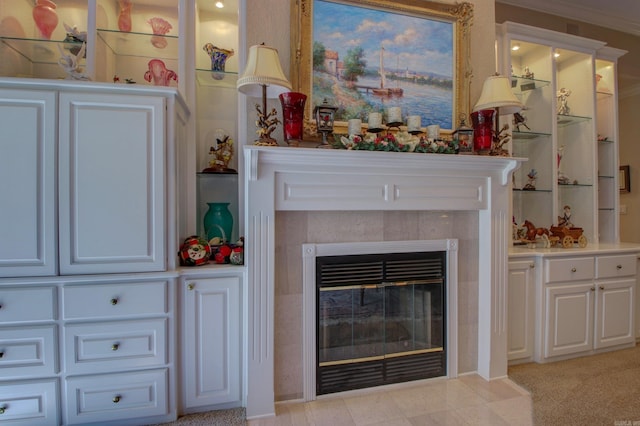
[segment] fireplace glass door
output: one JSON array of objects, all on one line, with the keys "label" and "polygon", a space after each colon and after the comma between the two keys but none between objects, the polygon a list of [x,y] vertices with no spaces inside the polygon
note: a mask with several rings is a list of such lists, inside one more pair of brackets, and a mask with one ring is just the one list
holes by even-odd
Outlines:
[{"label": "fireplace glass door", "polygon": [[376,254],[318,258],[317,271],[317,393],[321,394],[445,375],[445,329],[444,319],[445,257],[443,252]]}]

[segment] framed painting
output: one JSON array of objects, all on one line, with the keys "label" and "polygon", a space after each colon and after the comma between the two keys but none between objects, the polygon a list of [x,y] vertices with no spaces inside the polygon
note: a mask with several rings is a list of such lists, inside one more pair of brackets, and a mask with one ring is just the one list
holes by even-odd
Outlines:
[{"label": "framed painting", "polygon": [[623,165],[619,167],[619,175],[618,179],[619,183],[619,189],[621,193],[630,193],[630,165]]},{"label": "framed painting", "polygon": [[334,133],[339,134],[347,133],[348,119],[359,119],[367,125],[369,112],[379,112],[385,117],[390,108],[399,106],[405,123],[408,116],[419,116],[422,128],[437,124],[444,133],[451,132],[458,126],[461,117],[469,118],[469,86],[472,74],[469,59],[469,34],[474,5],[468,3],[448,4],[437,2],[416,0],[292,0],[292,53],[291,79],[295,90],[307,95],[305,115],[305,137],[316,135],[313,109],[325,100],[336,107]]}]

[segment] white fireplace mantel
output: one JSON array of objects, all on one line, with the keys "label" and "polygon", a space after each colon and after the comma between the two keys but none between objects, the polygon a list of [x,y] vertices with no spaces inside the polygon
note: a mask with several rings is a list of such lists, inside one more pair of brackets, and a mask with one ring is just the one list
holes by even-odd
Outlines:
[{"label": "white fireplace mantel", "polygon": [[508,245],[511,226],[509,203],[509,182],[511,174],[524,160],[520,158],[337,150],[325,149],[246,146],[244,150],[245,168],[244,188],[247,280],[245,375],[247,418],[274,416],[274,377],[275,211],[289,211],[450,210],[478,211],[479,218],[478,325],[478,374],[488,380],[504,377],[507,373],[506,298]]}]

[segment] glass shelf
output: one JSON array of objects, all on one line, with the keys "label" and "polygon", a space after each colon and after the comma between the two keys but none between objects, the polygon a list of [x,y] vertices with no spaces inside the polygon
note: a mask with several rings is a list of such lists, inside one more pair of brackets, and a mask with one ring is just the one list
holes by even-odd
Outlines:
[{"label": "glass shelf", "polygon": [[534,79],[530,78],[515,76],[511,76],[511,82],[512,88],[516,94],[524,93],[528,91],[542,88],[550,85],[550,81]]},{"label": "glass shelf", "polygon": [[[97,32],[99,37],[116,55],[163,59],[177,60],[179,56],[179,40],[178,36],[166,35],[157,35],[145,33],[129,32],[125,32],[103,29],[98,29]],[[157,39],[157,44],[166,42],[166,47],[162,48],[156,48],[152,42]]]},{"label": "glass shelf", "polygon": [[613,179],[614,177],[615,176],[605,175],[598,175],[598,178],[605,179]]},{"label": "glass shelf", "polygon": [[559,114],[557,116],[557,123],[559,127],[562,127],[580,123],[588,121],[592,119],[591,117],[578,116]]},{"label": "glass shelf", "polygon": [[614,95],[613,94],[612,92],[602,91],[597,91],[596,94],[598,100],[610,98]]},{"label": "glass shelf", "polygon": [[553,191],[550,189],[540,189],[536,188],[535,190],[527,190],[519,188],[513,188],[513,191],[516,191],[522,193],[550,193]]},{"label": "glass shelf", "polygon": [[615,209],[611,207],[601,207],[597,209],[600,211],[614,211]]},{"label": "glass shelf", "polygon": [[[21,55],[34,64],[57,64],[61,56],[58,45],[68,51],[75,47],[79,49],[82,45],[79,43],[66,42],[56,40],[32,39],[5,37],[0,37],[0,41],[7,46]],[[80,65],[84,65],[84,61],[81,61]]]},{"label": "glass shelf", "polygon": [[530,132],[530,131],[525,132],[517,131],[514,130],[512,133],[512,137],[514,141],[520,141],[536,139],[542,137],[547,137],[552,135],[549,133]]},{"label": "glass shelf", "polygon": [[558,184],[558,187],[561,188],[589,188],[593,186],[592,184],[581,184],[577,183],[579,184]]},{"label": "glass shelf", "polygon": [[610,139],[605,139],[607,140],[598,140],[598,143],[601,144],[605,145],[608,144],[613,144],[614,142],[614,141]]},{"label": "glass shelf", "polygon": [[238,77],[238,72],[224,72],[212,71],[209,69],[196,69],[196,73],[197,81],[200,86],[220,87],[231,88],[236,89],[236,84]]}]

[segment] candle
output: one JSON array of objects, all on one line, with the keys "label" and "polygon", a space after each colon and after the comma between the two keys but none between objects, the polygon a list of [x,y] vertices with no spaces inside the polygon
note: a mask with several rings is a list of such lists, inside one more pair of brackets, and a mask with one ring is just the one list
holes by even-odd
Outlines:
[{"label": "candle", "polygon": [[436,124],[437,125],[431,125],[427,126],[427,135],[429,139],[438,139],[440,127]]},{"label": "candle", "polygon": [[369,114],[368,121],[368,125],[369,129],[378,129],[382,128],[382,114],[378,112],[372,112],[370,113]]},{"label": "candle", "polygon": [[407,129],[410,133],[415,131],[419,132],[421,129],[421,117],[418,115],[412,115],[408,117],[407,122]]},{"label": "candle", "polygon": [[351,135],[360,135],[361,133],[362,121],[359,119],[349,119],[348,122],[348,134]]},{"label": "candle", "polygon": [[402,123],[402,117],[401,108],[399,107],[391,107],[387,109],[388,122],[389,124],[394,123]]}]

